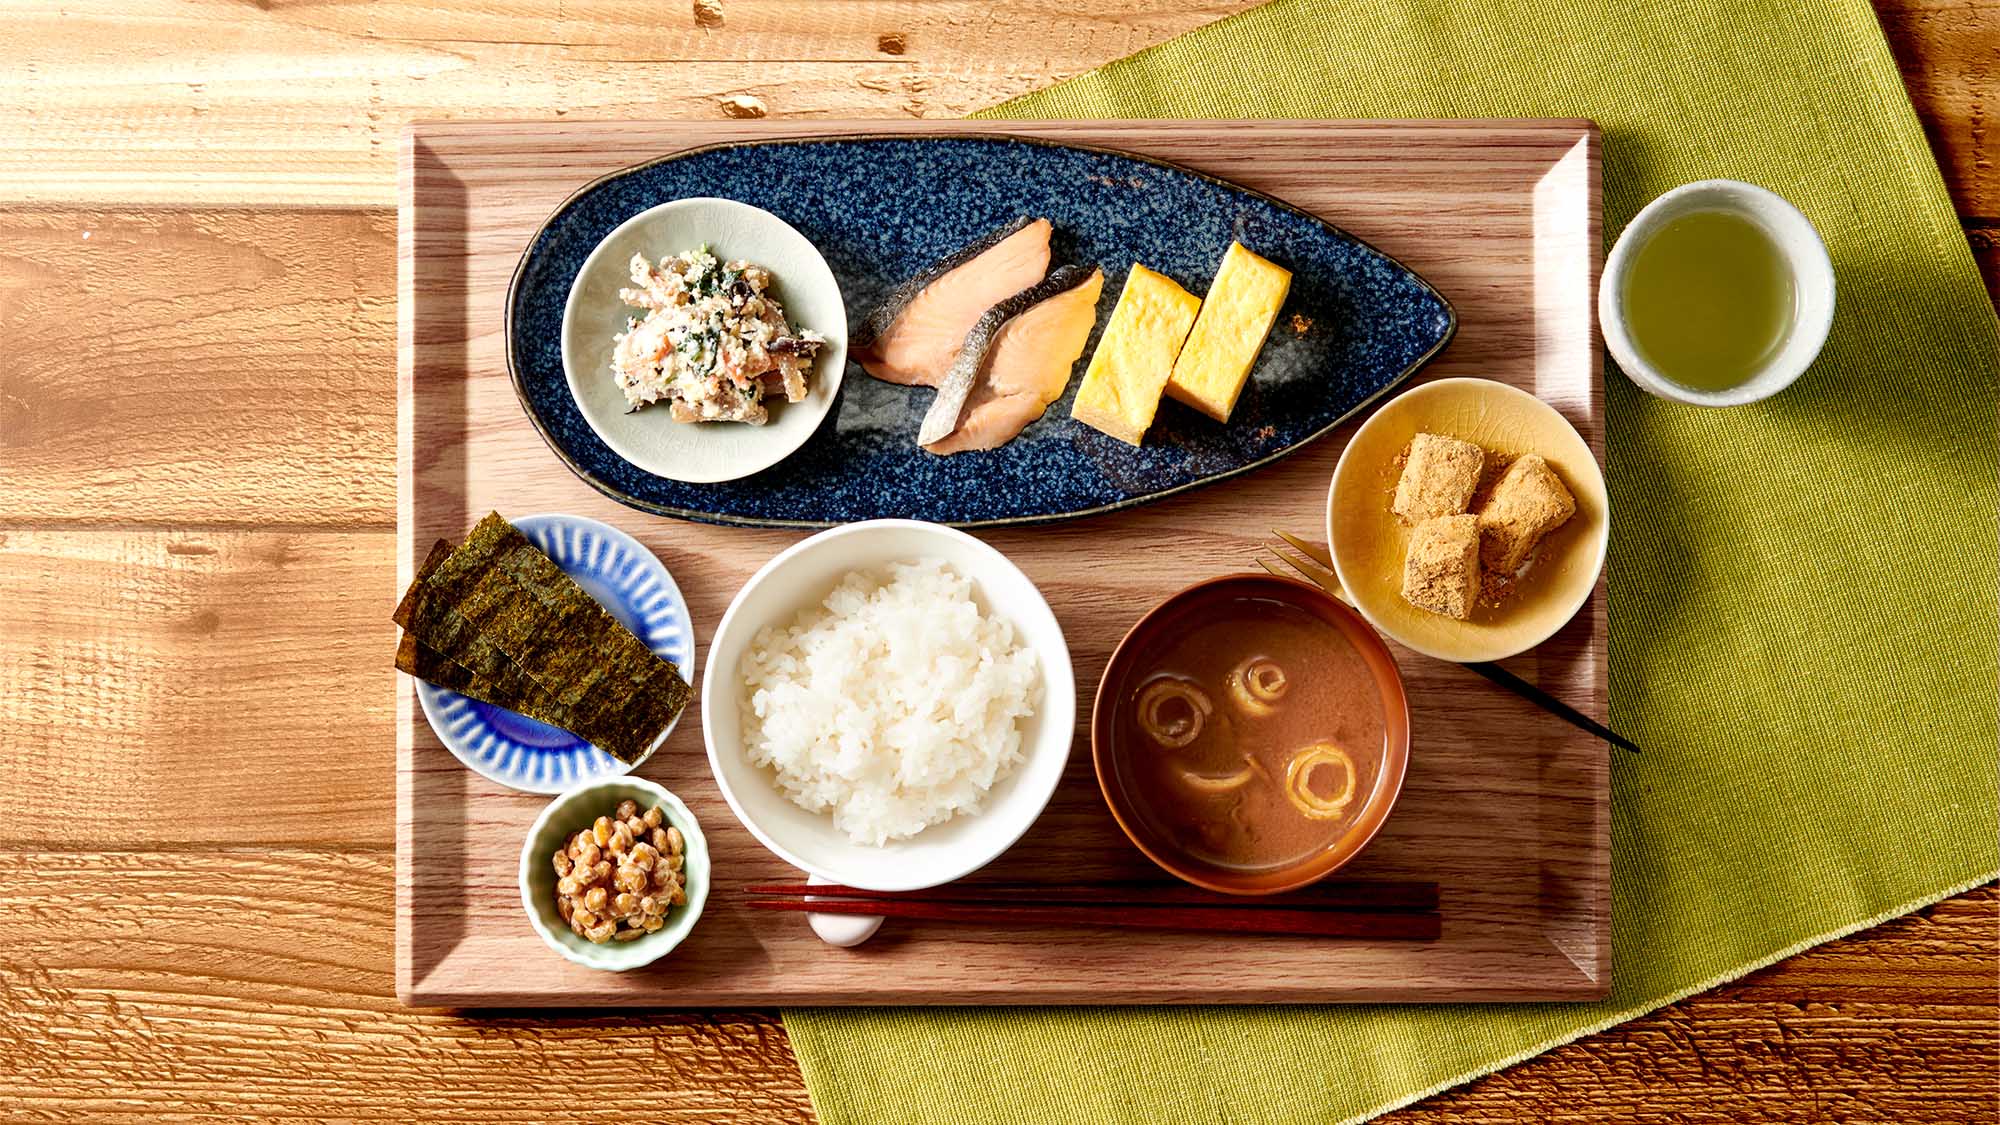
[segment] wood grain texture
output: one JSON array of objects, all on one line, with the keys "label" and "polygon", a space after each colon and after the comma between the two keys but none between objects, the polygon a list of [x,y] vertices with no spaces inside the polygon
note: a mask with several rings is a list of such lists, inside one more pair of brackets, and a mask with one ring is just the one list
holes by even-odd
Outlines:
[{"label": "wood grain texture", "polygon": [[[396,130],[409,120],[668,118],[726,119],[728,98],[751,97],[772,117],[879,116],[952,117],[1055,82],[1254,4],[1256,0],[1105,0],[1084,10],[1055,0],[853,0],[810,4],[787,0],[720,0],[721,22],[698,22],[688,1],[636,6],[608,0],[529,0],[496,8],[460,0],[437,4],[239,4],[224,0],[98,0],[60,5],[44,1],[12,5],[6,18],[11,64],[0,81],[0,201],[383,206],[393,203]],[[2000,178],[1993,137],[2000,38],[1995,0],[1875,0],[1962,214],[2000,218]]]},{"label": "wood grain texture", "polygon": [[1967,234],[1990,298],[2000,307],[2000,221],[1988,222],[1983,221],[1968,226]]},{"label": "wood grain texture", "polygon": [[2000,219],[2000,0],[1874,0],[1878,17],[1957,207],[1963,216]]},{"label": "wood grain texture", "polygon": [[[811,1121],[810,1106],[780,1024],[763,1015],[424,1013],[400,1008],[391,989],[389,854],[199,848],[180,852],[0,852],[0,1106],[9,1120],[125,1122],[298,1119],[355,1121],[530,1122],[572,1118],[580,1101],[594,1107],[586,1119],[732,1123]],[[1384,1119],[1400,1122],[1621,1121],[1652,1125],[1821,1121],[1971,1122],[1992,1120],[1993,959],[2000,895],[1990,886],[1555,1051]]]},{"label": "wood grain texture", "polygon": [[382,851],[327,852],[231,848],[146,853],[0,853],[0,1112],[7,1120],[174,1121],[307,1119],[442,1122],[639,1121],[694,1124],[809,1120],[812,1113],[781,1025],[771,1016],[446,1015],[413,1013],[398,1005],[391,986],[392,856]]},{"label": "wood grain texture", "polygon": [[[709,775],[698,724],[687,717],[641,773],[672,788],[704,824],[718,888],[693,936],[668,959],[632,974],[596,974],[549,955],[520,924],[512,854],[464,848],[465,827],[518,839],[545,801],[502,790],[441,752],[406,683],[398,702],[400,895],[450,909],[401,913],[399,988],[414,1004],[1149,1003],[1410,999],[1586,998],[1609,990],[1608,748],[1458,667],[1399,653],[1412,704],[1413,761],[1393,818],[1350,871],[1357,877],[1433,879],[1443,884],[1445,935],[1438,943],[1330,942],[1303,964],[1284,938],[1237,935],[1219,960],[1214,934],[1148,934],[1138,961],[1131,936],[1102,930],[895,925],[860,953],[831,955],[799,919],[742,909],[742,885],[795,877],[733,819]],[[413,128],[402,249],[399,568],[404,575],[437,537],[457,538],[486,511],[572,511],[617,523],[659,553],[677,579],[702,642],[744,579],[801,532],[760,532],[635,517],[575,478],[522,420],[504,364],[500,312],[519,247],[576,184],[649,155],[730,139],[885,130],[909,134],[1004,130],[982,123],[760,123],[745,125],[450,125]],[[1104,145],[1181,161],[1313,210],[1411,265],[1455,304],[1461,332],[1420,378],[1474,373],[1528,387],[1569,416],[1601,455],[1601,359],[1592,331],[1598,258],[1596,130],[1580,122],[1254,122],[1010,123],[1004,132]],[[1072,524],[979,533],[1039,584],[1069,639],[1083,715],[1114,643],[1151,606],[1191,581],[1250,568],[1274,525],[1323,537],[1325,483],[1345,442],[1342,433],[1257,472],[1258,506],[1223,486]],[[1030,835],[987,870],[995,879],[1047,880],[1044,855],[1065,855],[1064,880],[1158,878],[1105,813],[1081,732],[1063,783]],[[1573,623],[1518,664],[1527,677],[1601,719],[1606,708],[1602,588]],[[1499,730],[1514,753],[1483,753]]]},{"label": "wood grain texture", "polygon": [[394,485],[385,437],[394,424],[390,397],[393,217],[377,213],[18,209],[0,212],[0,330],[8,352],[0,367],[0,474],[6,481],[0,524],[151,525],[268,523],[330,526],[385,525]]},{"label": "wood grain texture", "polygon": [[397,133],[407,120],[729,118],[728,100],[747,97],[772,117],[954,117],[1041,87],[1250,6],[1255,0],[1100,0],[1084,10],[1061,0],[879,0],[803,3],[792,0],[719,0],[720,22],[698,23],[689,0],[647,5],[608,0],[533,0],[496,7],[464,0],[370,4],[240,4],[224,0],[87,0],[82,4],[15,4],[6,16],[10,63],[0,76],[0,199],[19,201],[384,205],[394,203]]},{"label": "wood grain texture", "polygon": [[384,846],[391,840],[392,694],[387,662],[394,646],[391,535],[386,532],[0,530],[0,724],[6,734],[8,767],[0,773],[0,846],[77,847],[275,843]]}]

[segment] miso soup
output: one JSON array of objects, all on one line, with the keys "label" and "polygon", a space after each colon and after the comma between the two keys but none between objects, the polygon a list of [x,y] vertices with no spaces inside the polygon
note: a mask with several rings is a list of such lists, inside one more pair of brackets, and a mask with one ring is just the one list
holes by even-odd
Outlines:
[{"label": "miso soup", "polygon": [[1385,707],[1374,672],[1342,630],[1299,604],[1224,590],[1171,609],[1113,687],[1119,694],[1113,732],[1117,777],[1141,823],[1134,829],[1194,859],[1221,868],[1250,872],[1295,867],[1339,843],[1369,803],[1382,771],[1388,737]]}]

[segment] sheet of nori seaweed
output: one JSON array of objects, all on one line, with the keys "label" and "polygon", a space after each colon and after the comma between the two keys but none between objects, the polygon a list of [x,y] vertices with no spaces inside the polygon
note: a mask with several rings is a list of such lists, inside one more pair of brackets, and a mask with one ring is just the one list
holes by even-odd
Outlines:
[{"label": "sheet of nori seaweed", "polygon": [[[470,694],[478,679],[468,668],[424,644],[406,631],[400,635],[395,661],[396,669],[439,686]],[[392,614],[392,620],[406,630],[424,584],[453,550],[448,540],[438,539],[417,569],[416,575]]]},{"label": "sheet of nori seaweed", "polygon": [[392,615],[392,620],[399,626],[407,629],[410,617],[424,585],[440,566],[453,552],[448,540],[440,538],[434,544],[418,567],[412,582],[399,602]]},{"label": "sheet of nori seaweed", "polygon": [[506,674],[499,676],[477,676],[463,665],[417,641],[413,635],[405,633],[398,647],[395,662],[397,669],[442,688],[502,707],[552,725],[560,725],[556,719],[571,717],[558,707],[534,680],[509,662]]},{"label": "sheet of nori seaweed", "polygon": [[[408,654],[408,662],[417,667],[426,648],[450,656],[451,662],[469,667],[472,679],[435,665],[424,669],[463,685],[494,703],[566,728],[630,761],[649,747],[677,711],[663,708],[634,708],[609,699],[600,706],[582,707],[555,702],[484,629],[484,623],[507,618],[494,616],[516,610],[526,595],[504,574],[494,571],[494,559],[508,551],[534,548],[502,521],[483,524],[460,550],[438,566],[414,601],[408,617],[420,644]],[[455,582],[462,586],[459,605],[450,605],[438,595]]]},{"label": "sheet of nori seaweed", "polygon": [[542,553],[524,540],[521,546],[502,555],[495,565],[538,602],[545,614],[533,639],[543,656],[536,672],[547,669],[550,689],[565,702],[577,703],[646,687],[665,677],[679,682],[679,676]]},{"label": "sheet of nori seaweed", "polygon": [[[494,675],[480,676],[463,664],[419,641],[406,630],[400,638],[395,658],[396,669],[433,684],[485,702],[504,707],[531,718],[557,725],[557,719],[570,717],[553,706],[545,691],[503,654],[489,663]],[[439,539],[419,567],[415,579],[392,615],[397,624],[407,626],[422,592],[422,585],[453,551],[448,541]]]},{"label": "sheet of nori seaweed", "polygon": [[589,728],[644,745],[684,707],[692,692],[671,665],[661,660],[525,538],[507,528],[507,542],[497,551],[485,576],[467,594],[458,611],[481,624],[482,633],[515,658],[561,705],[579,710]]},{"label": "sheet of nori seaweed", "polygon": [[693,693],[675,668],[652,652],[528,540],[496,513],[483,519],[459,549],[426,564],[398,613],[416,643],[399,649],[398,664],[415,675],[427,672],[453,682],[442,685],[572,731],[622,760],[633,761],[644,753],[687,704]]},{"label": "sheet of nori seaweed", "polygon": [[[406,632],[400,640],[396,656],[397,669],[451,690],[503,706],[513,701],[518,712],[539,718],[538,710],[547,710],[546,694],[503,653],[486,652],[488,675],[480,675],[462,663],[425,644]],[[393,621],[407,629],[426,582],[453,552],[448,540],[438,539],[419,567],[412,584],[392,615]]]},{"label": "sheet of nori seaweed", "polygon": [[[426,627],[407,659],[411,666],[402,670],[421,667],[464,683],[491,681],[499,695],[492,702],[525,697],[540,690],[503,650],[480,635],[476,625],[457,613],[448,598],[437,598],[433,582],[455,558],[461,564],[490,556],[495,541],[490,536],[477,542],[472,538],[456,551],[444,541],[433,547],[396,612],[395,621],[410,631],[419,606],[426,606]],[[438,666],[442,660],[462,665],[463,673],[453,673]],[[442,644],[425,639],[441,636],[450,638]],[[399,661],[405,659],[399,648]]]}]

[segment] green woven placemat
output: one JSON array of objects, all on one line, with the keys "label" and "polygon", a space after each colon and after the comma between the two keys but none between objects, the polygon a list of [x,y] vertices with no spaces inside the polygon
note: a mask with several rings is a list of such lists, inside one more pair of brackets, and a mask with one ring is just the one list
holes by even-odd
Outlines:
[{"label": "green woven placemat", "polygon": [[1825,354],[1802,382],[1765,404],[1711,412],[1653,400],[1607,367],[1608,456],[1615,522],[1610,567],[1612,724],[1647,749],[1614,761],[1614,996],[1592,1005],[849,1011],[788,1012],[787,1022],[818,1112],[829,1125],[935,1122],[1340,1121],[1371,1116],[2000,874],[2000,815],[1996,815],[1996,678],[1999,674],[2000,345],[1991,306],[1867,0],[1682,0],[1611,9],[1567,0],[1280,0],[993,111],[1013,117],[1592,117],[1603,126],[1608,237],[1649,198],[1683,181],[1724,176],[1764,183],[1798,204],[1826,236],[1838,274],[1838,315]]}]

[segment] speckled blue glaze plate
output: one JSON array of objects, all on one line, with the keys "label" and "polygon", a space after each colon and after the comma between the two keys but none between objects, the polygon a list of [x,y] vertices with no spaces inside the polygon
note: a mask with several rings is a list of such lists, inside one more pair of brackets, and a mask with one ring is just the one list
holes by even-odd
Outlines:
[{"label": "speckled blue glaze plate", "polygon": [[[657,655],[673,663],[690,684],[695,682],[695,641],[687,603],[666,568],[653,553],[627,534],[599,521],[565,514],[537,514],[509,521]],[[415,685],[420,707],[443,745],[468,768],[502,785],[527,792],[558,793],[591,779],[625,774],[635,767],[621,762],[572,733],[419,680]]]},{"label": "speckled blue glaze plate", "polygon": [[[512,280],[506,313],[508,364],[523,407],[553,449],[584,480],[618,501],[658,514],[725,524],[812,527],[883,517],[910,517],[966,527],[1052,521],[1124,508],[1249,471],[1309,443],[1407,378],[1445,346],[1457,327],[1450,303],[1415,273],[1358,239],[1281,201],[1172,164],[1105,150],[1014,138],[963,134],[946,137],[841,137],[731,144],[688,151],[602,177],[568,199],[534,236]],[[664,201],[714,195],[765,208],[798,229],[821,251],[840,283],[852,327],[896,284],[1017,216],[1043,216],[1055,224],[1054,262],[1099,264],[1107,274],[1092,349],[1132,263],[1144,263],[1202,295],[1232,240],[1292,270],[1292,290],[1229,424],[1217,423],[1175,401],[1164,401],[1142,447],[1131,447],[1068,418],[1079,376],[1042,418],[1000,449],[936,457],[914,443],[933,391],[883,383],[853,367],[828,418],[796,453],[760,473],[720,484],[687,484],[649,474],[610,451],[584,420],[565,380],[559,343],[565,302],[578,271],[597,244],[626,219]]]}]

